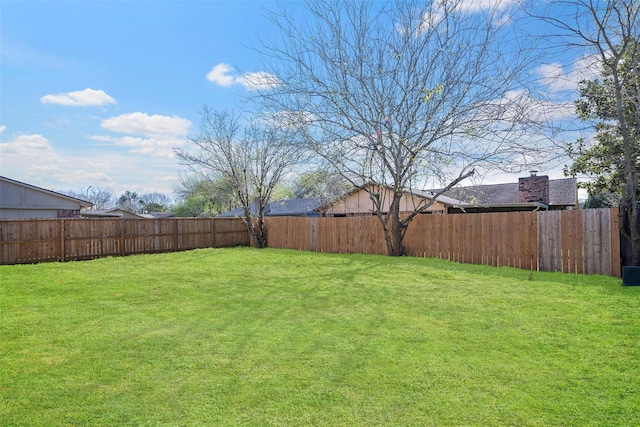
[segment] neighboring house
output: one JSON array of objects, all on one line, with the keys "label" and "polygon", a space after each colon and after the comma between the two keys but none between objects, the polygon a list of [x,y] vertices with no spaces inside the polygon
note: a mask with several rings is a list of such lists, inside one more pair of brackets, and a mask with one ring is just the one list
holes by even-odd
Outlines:
[{"label": "neighboring house", "polygon": [[82,217],[87,218],[122,218],[141,219],[146,218],[139,214],[132,213],[128,211],[118,208],[114,208],[112,209],[90,210],[82,212]]},{"label": "neighboring house", "polygon": [[539,176],[533,170],[531,176],[520,178],[517,183],[510,183],[453,188],[445,193],[447,195],[463,202],[448,209],[449,213],[505,212],[512,211],[557,210],[578,209],[577,178],[555,179],[551,180],[546,176]]},{"label": "neighboring house", "polygon": [[[374,204],[369,195],[369,192],[376,189],[373,183],[366,186],[358,187],[354,189],[341,198],[322,207],[320,211],[324,211],[324,215],[330,217],[337,217],[371,215],[375,213]],[[403,195],[400,201],[400,209],[401,213],[407,213],[412,212],[418,207],[425,204],[433,198],[434,193],[429,191],[409,190],[403,190]],[[448,208],[463,203],[458,200],[448,196],[443,195],[438,197],[434,203],[423,212],[426,213],[446,213]],[[389,207],[393,196],[392,189],[388,188],[378,187],[381,194],[383,212],[388,212]]]},{"label": "neighboring house", "polygon": [[[308,217],[338,217],[370,215],[374,214],[373,203],[364,187],[358,187],[339,199],[329,203],[323,203],[323,199],[317,198],[293,199],[271,202],[266,206],[265,217],[287,216]],[[421,202],[424,204],[425,199],[429,200],[434,195],[428,192],[416,191],[411,192],[407,190],[401,201],[401,212],[413,211],[413,206]],[[444,213],[448,207],[462,202],[441,195],[437,201],[425,212],[430,213]],[[239,208],[217,215],[217,217],[239,217],[243,215],[243,210]],[[391,190],[385,189],[384,200],[383,204],[387,209],[390,204]],[[252,204],[251,209],[252,216],[256,214],[256,207]]]},{"label": "neighboring house", "polygon": [[[454,188],[437,197],[435,202],[422,213],[428,214],[439,213],[467,213],[578,209],[577,180],[572,178],[549,180],[547,176],[538,176],[533,172],[530,177],[520,178],[518,183],[511,183]],[[265,217],[282,216],[312,216],[341,217],[371,215],[375,214],[374,204],[369,195],[369,191],[377,189],[372,183],[367,186],[358,187],[333,202],[323,203],[319,198],[303,199],[294,199],[268,203],[265,213]],[[400,202],[400,213],[408,214],[433,199],[438,190],[423,191],[405,189]],[[379,187],[382,201],[382,211],[386,213],[391,203],[393,189]],[[239,217],[243,214],[242,209],[235,209],[219,215],[217,217]],[[255,214],[255,206],[252,206],[252,214]]]},{"label": "neighboring house", "polygon": [[[292,199],[272,202],[268,204],[265,213],[265,217],[286,216],[309,217],[340,217],[370,215],[374,214],[373,203],[364,187],[358,187],[333,202],[323,203],[323,199],[319,198]],[[433,197],[433,193],[421,191],[412,191],[406,190],[401,200],[401,212],[408,212],[413,211],[415,206],[420,203],[424,204],[425,200],[429,200]],[[445,213],[448,207],[462,203],[447,196],[440,196],[436,202],[425,211],[425,213]],[[383,209],[388,209],[393,191],[387,188],[383,190]],[[235,209],[218,215],[217,217],[239,217],[243,215],[242,209]],[[251,209],[252,216],[256,214],[256,207],[252,204]]]},{"label": "neighboring house", "polygon": [[[321,204],[321,199],[317,198],[306,198],[302,199],[292,199],[270,202],[267,206],[264,213],[265,217],[286,216],[309,217],[316,217],[320,216],[318,210]],[[243,215],[243,210],[239,208],[226,212],[222,213],[216,216],[221,218],[240,217]],[[252,204],[251,209],[251,214],[254,215],[258,212],[255,204]]]},{"label": "neighboring house", "polygon": [[79,218],[81,213],[81,209],[90,207],[94,204],[90,202],[45,189],[21,182],[0,176],[0,219],[42,219],[65,218]]}]

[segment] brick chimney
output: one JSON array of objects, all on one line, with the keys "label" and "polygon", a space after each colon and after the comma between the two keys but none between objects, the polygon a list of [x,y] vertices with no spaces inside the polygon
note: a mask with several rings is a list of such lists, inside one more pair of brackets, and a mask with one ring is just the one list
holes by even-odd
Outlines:
[{"label": "brick chimney", "polygon": [[518,191],[519,203],[535,202],[549,205],[549,180],[548,176],[537,176],[537,171],[534,170],[529,177],[519,178]]}]

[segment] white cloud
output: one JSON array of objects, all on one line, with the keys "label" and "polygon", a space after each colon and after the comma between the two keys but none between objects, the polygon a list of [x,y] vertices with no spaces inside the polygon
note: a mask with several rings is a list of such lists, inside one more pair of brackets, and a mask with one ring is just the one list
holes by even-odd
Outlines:
[{"label": "white cloud", "polygon": [[72,186],[78,183],[88,183],[79,187],[85,187],[89,185],[99,184],[100,187],[109,188],[115,185],[115,181],[107,173],[93,169],[86,169],[81,167],[79,169],[60,171],[61,173],[54,174],[55,178],[60,182]]},{"label": "white cloud", "polygon": [[516,3],[516,0],[461,0],[458,6],[461,10],[476,12],[484,10],[503,10],[507,8]]},{"label": "white cloud", "polygon": [[547,87],[550,92],[555,94],[560,92],[569,91],[578,91],[581,81],[588,80],[592,80],[598,77],[600,73],[600,60],[595,56],[584,56],[575,61],[570,68],[557,63],[544,64],[538,67],[536,71],[540,78],[542,83]]},{"label": "white cloud", "polygon": [[106,136],[99,135],[95,135],[93,136],[89,136],[89,139],[102,142],[107,142],[112,141],[113,138]]},{"label": "white cloud", "polygon": [[91,136],[90,139],[102,142],[111,142],[117,146],[126,147],[133,153],[159,157],[170,158],[174,156],[174,149],[182,146],[186,141],[186,136],[191,125],[191,121],[175,116],[149,115],[139,112],[135,112],[114,117],[104,120],[101,124],[102,128],[120,133],[130,134],[119,137],[114,137],[101,135]]},{"label": "white cloud", "polygon": [[221,63],[212,68],[210,72],[205,76],[208,80],[220,86],[227,87],[232,86],[235,82],[235,78],[227,74],[233,70],[233,68],[227,64]]},{"label": "white cloud", "polygon": [[506,92],[503,98],[495,100],[491,105],[501,108],[507,108],[508,114],[504,117],[509,120],[531,122],[539,123],[544,122],[548,123],[551,122],[575,117],[575,107],[573,102],[560,102],[548,101],[531,98],[526,91],[518,91]]},{"label": "white cloud", "polygon": [[[111,188],[117,196],[127,190],[143,193],[150,192],[172,193],[174,184],[178,181],[175,177],[180,167],[176,160],[157,156],[137,156],[112,150],[101,146],[88,144],[84,149],[67,153],[55,149],[51,141],[42,135],[34,134],[30,135],[21,135],[6,143],[0,143],[0,159],[2,175],[55,191],[73,189],[86,189],[89,185]],[[109,144],[114,144],[110,139]]]},{"label": "white cloud", "polygon": [[46,165],[33,165],[29,168],[31,172],[43,173],[49,176],[53,176],[55,173],[59,173],[62,169],[60,165],[58,164],[50,164]]},{"label": "white cloud", "polygon": [[[480,12],[488,12],[491,16],[492,20],[496,26],[504,26],[509,24],[512,19],[508,13],[508,9],[517,4],[519,0],[460,0],[452,5],[448,0],[431,1],[422,17],[422,21],[415,31],[419,35],[428,31],[439,30],[441,25],[443,25],[447,22],[446,16],[452,12],[472,14]],[[397,30],[403,32],[407,30],[399,26]]]},{"label": "white cloud", "polygon": [[192,123],[188,119],[184,119],[177,116],[150,115],[140,112],[135,112],[114,117],[104,120],[101,124],[102,128],[116,132],[125,133],[148,136],[182,136],[186,135]]},{"label": "white cloud", "polygon": [[558,63],[552,63],[550,64],[544,64],[538,67],[536,71],[541,78],[543,83],[551,90],[555,92],[563,90],[566,86],[565,71],[564,67]]},{"label": "white cloud", "polygon": [[132,153],[148,155],[152,155],[158,157],[171,158],[175,156],[174,149],[182,146],[186,142],[184,139],[174,138],[143,138],[128,136],[118,138],[113,138],[112,141],[118,146],[129,147]]},{"label": "white cloud", "polygon": [[57,160],[58,156],[48,140],[43,136],[36,133],[31,135],[20,135],[13,140],[7,143],[0,143],[0,152],[5,163],[9,157],[18,158],[23,160],[34,161],[45,161],[49,162]]},{"label": "white cloud", "polygon": [[271,126],[293,129],[312,124],[316,120],[316,116],[312,112],[304,111],[283,110],[272,114],[264,115],[260,117],[260,122],[265,124]]},{"label": "white cloud", "polygon": [[223,87],[229,87],[236,84],[239,84],[243,86],[248,90],[263,90],[272,88],[281,84],[278,78],[271,74],[264,72],[253,72],[241,74],[240,76],[235,76],[231,74],[234,70],[229,64],[221,63],[213,67],[206,77],[209,81]]},{"label": "white cloud", "polygon": [[5,125],[1,125],[0,128],[0,133],[4,132],[6,130],[6,126]]},{"label": "white cloud", "polygon": [[236,82],[240,83],[248,90],[264,90],[276,87],[280,85],[281,83],[279,79],[273,75],[265,72],[254,72],[252,73],[246,73],[236,79]]},{"label": "white cloud", "polygon": [[56,104],[68,106],[99,106],[116,103],[115,99],[110,96],[103,91],[89,88],[80,91],[76,91],[64,93],[52,94],[45,95],[40,99],[43,104]]}]

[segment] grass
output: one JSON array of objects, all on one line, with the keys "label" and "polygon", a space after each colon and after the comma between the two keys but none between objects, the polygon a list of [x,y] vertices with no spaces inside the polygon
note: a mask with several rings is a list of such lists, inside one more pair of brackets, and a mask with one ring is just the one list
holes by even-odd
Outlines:
[{"label": "grass", "polygon": [[319,426],[432,425],[636,425],[640,417],[640,288],[620,287],[620,279],[598,276],[568,275],[456,264],[440,260],[234,248],[76,262],[0,267],[0,426],[114,425]]}]

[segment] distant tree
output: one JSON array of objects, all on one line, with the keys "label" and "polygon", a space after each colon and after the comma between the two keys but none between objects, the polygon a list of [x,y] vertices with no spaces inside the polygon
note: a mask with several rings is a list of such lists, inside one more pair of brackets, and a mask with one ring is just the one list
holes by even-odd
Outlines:
[{"label": "distant tree", "polygon": [[322,206],[326,206],[331,202],[342,196],[354,187],[352,184],[337,172],[326,169],[319,169],[303,173],[294,180],[292,190],[294,198],[315,198],[319,199]]},{"label": "distant tree", "polygon": [[155,192],[141,195],[140,198],[143,202],[144,210],[148,212],[164,212],[168,211],[172,203],[172,199],[168,195],[161,193]]},{"label": "distant tree", "polygon": [[[383,230],[389,255],[404,254],[402,242],[411,220],[431,206],[439,196],[479,171],[528,168],[536,164],[537,146],[525,137],[535,119],[529,107],[534,104],[522,81],[532,62],[527,50],[516,39],[517,26],[508,25],[511,11],[506,2],[476,2],[478,7],[469,6],[471,2],[456,0],[423,1],[418,0],[379,1],[304,0],[305,14],[294,13],[285,5],[270,16],[281,32],[274,40],[264,40],[262,51],[267,71],[276,77],[279,85],[258,95],[260,105],[305,132],[307,146],[354,186],[365,186]],[[410,213],[400,215],[401,200],[407,190],[427,187],[427,180],[444,188],[430,200],[418,203]]]},{"label": "distant tree", "polygon": [[294,135],[288,128],[264,121],[255,121],[241,127],[239,116],[226,112],[217,112],[204,107],[201,113],[201,127],[200,134],[191,140],[196,147],[195,151],[176,150],[178,157],[195,172],[230,181],[236,199],[243,212],[241,219],[249,231],[256,247],[263,248],[267,246],[267,240],[264,216],[267,205],[271,200],[274,190],[285,174],[300,158],[295,146],[291,142]]},{"label": "distant tree", "polygon": [[[627,181],[626,171],[625,146],[620,127],[616,120],[615,90],[610,68],[606,65],[602,67],[602,78],[589,81],[583,81],[581,85],[580,98],[576,103],[578,115],[585,121],[596,121],[595,126],[596,134],[593,142],[580,139],[575,144],[569,144],[569,150],[573,155],[573,164],[564,171],[569,175],[585,174],[594,179],[583,185],[593,194],[606,192],[618,194],[620,200]],[[627,49],[618,67],[624,91],[627,95],[624,99],[625,119],[628,131],[636,143],[632,145],[632,168],[636,174],[640,171],[640,103],[634,101],[635,97],[640,97],[640,55],[633,57],[628,52],[640,51],[640,42],[636,39]],[[635,195],[636,199],[640,198],[640,188],[636,188]]]},{"label": "distant tree", "polygon": [[172,207],[172,212],[177,216],[195,217],[200,216],[214,216],[218,214],[232,209],[236,206],[235,195],[230,180],[225,178],[211,179],[205,176],[192,175],[187,177],[181,178],[180,182],[175,191],[179,201]]},{"label": "distant tree", "polygon": [[126,211],[133,213],[141,213],[144,208],[144,202],[136,192],[132,192],[127,190],[118,198],[117,207]]},{"label": "distant tree", "polygon": [[567,38],[567,44],[584,48],[597,56],[602,66],[602,78],[591,82],[584,82],[581,89],[581,97],[577,105],[582,118],[596,121],[596,144],[585,149],[584,141],[578,142],[579,154],[574,170],[585,171],[603,179],[596,181],[595,189],[606,189],[620,194],[620,232],[631,245],[631,259],[626,262],[631,265],[640,265],[640,203],[638,199],[639,174],[638,161],[640,138],[639,114],[640,108],[640,34],[640,2],[636,0],[550,0],[548,6],[573,11],[572,16],[549,13],[541,18],[563,31]]},{"label": "distant tree", "polygon": [[213,213],[208,202],[209,202],[209,198],[205,196],[195,195],[189,195],[175,203],[171,208],[171,212],[177,217],[213,217],[217,213]]},{"label": "distant tree", "polygon": [[69,190],[62,193],[93,203],[92,209],[104,209],[113,206],[115,203],[112,189],[94,186],[89,186],[84,190]]},{"label": "distant tree", "polygon": [[284,183],[278,183],[274,188],[271,198],[273,200],[283,200],[290,199],[294,198],[293,190],[290,184],[282,182]]},{"label": "distant tree", "polygon": [[619,194],[607,192],[602,192],[594,194],[589,193],[586,201],[584,205],[584,209],[608,208],[615,207],[619,206],[620,200]]}]

